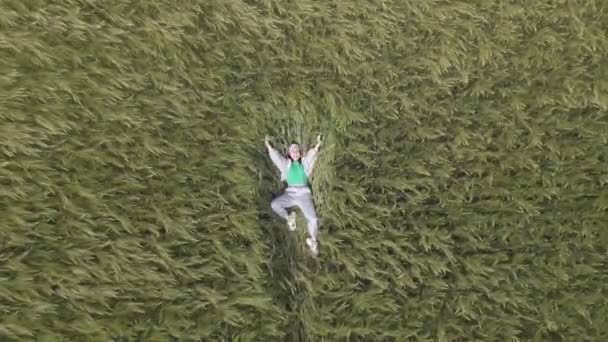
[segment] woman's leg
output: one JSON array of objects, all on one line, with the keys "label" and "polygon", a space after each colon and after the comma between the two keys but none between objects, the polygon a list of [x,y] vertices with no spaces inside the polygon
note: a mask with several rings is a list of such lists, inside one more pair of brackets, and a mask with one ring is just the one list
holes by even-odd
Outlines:
[{"label": "woman's leg", "polygon": [[302,213],[305,218],[307,222],[309,236],[314,240],[316,240],[318,229],[318,218],[316,214],[316,211],[313,200],[311,194],[305,196],[298,201],[297,202],[298,207],[301,209]]},{"label": "woman's leg", "polygon": [[287,209],[294,206],[294,198],[289,193],[285,192],[285,193],[278,197],[274,199],[271,203],[271,207],[274,212],[283,219],[287,220],[288,224],[290,230],[295,230],[295,212],[290,215],[288,214]]},{"label": "woman's leg", "polygon": [[318,218],[316,214],[316,211],[311,193],[309,191],[299,194],[295,199],[295,203],[301,210],[307,222],[309,236],[311,237],[306,240],[307,244],[311,250],[315,255],[318,253],[317,243],[318,225]]}]

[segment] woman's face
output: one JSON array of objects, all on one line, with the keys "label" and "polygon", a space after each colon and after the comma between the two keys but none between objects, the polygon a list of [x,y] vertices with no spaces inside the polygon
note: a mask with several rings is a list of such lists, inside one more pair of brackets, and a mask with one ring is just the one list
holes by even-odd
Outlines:
[{"label": "woman's face", "polygon": [[296,160],[300,159],[301,153],[300,155],[300,150],[298,146],[291,146],[289,150],[289,154],[292,160]]}]

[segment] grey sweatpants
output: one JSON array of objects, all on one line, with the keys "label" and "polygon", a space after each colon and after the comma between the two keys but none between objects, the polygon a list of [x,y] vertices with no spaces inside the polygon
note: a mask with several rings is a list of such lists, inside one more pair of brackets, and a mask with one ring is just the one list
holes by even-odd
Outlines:
[{"label": "grey sweatpants", "polygon": [[312,194],[310,190],[307,186],[298,186],[294,187],[288,187],[284,194],[274,199],[271,203],[272,210],[278,215],[286,220],[288,217],[287,209],[296,206],[300,208],[307,222],[308,230],[310,237],[316,240],[318,227],[318,220],[312,197]]}]

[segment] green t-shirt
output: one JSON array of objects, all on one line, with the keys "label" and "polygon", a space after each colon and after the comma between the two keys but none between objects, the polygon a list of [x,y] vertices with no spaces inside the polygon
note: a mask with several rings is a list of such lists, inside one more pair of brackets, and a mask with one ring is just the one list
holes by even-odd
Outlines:
[{"label": "green t-shirt", "polygon": [[304,168],[301,162],[297,161],[292,162],[287,175],[287,182],[289,186],[307,185],[308,181]]}]

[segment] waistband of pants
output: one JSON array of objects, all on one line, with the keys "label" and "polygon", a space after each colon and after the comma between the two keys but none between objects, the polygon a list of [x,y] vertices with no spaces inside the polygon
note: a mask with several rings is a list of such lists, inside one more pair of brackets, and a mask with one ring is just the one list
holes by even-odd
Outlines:
[{"label": "waistband of pants", "polygon": [[295,192],[310,192],[310,190],[309,186],[305,185],[300,185],[302,186],[288,186],[286,190],[286,191]]}]

